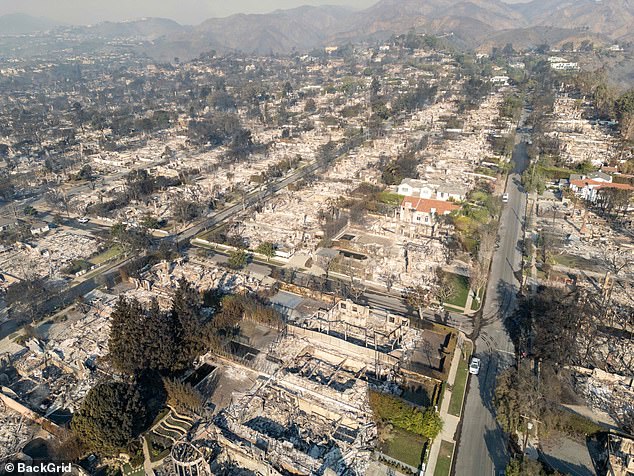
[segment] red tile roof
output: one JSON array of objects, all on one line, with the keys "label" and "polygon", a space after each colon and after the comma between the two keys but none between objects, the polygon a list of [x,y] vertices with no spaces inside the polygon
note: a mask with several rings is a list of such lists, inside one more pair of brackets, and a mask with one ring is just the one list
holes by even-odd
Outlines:
[{"label": "red tile roof", "polygon": [[609,188],[613,188],[625,190],[634,190],[634,187],[631,185],[623,183],[603,183],[596,187],[598,189]]},{"label": "red tile roof", "polygon": [[404,197],[401,207],[414,209],[419,212],[426,213],[431,213],[433,208],[436,214],[443,215],[452,211],[460,208],[460,206],[454,203],[446,201],[413,197]]},{"label": "red tile roof", "polygon": [[628,184],[620,183],[614,183],[602,182],[589,179],[585,179],[581,180],[573,180],[569,183],[579,188],[583,188],[587,186],[591,188],[599,190],[605,188],[612,188],[626,190],[634,190],[634,187]]},{"label": "red tile roof", "polygon": [[597,181],[590,179],[584,179],[580,180],[572,180],[569,184],[574,185],[580,188],[583,188],[587,186],[591,187],[595,187],[599,185],[606,183],[604,182]]}]

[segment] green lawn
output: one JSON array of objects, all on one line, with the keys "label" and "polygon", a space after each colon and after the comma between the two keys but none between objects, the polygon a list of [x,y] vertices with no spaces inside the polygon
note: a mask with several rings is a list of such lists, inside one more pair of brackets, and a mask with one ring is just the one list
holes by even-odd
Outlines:
[{"label": "green lawn", "polygon": [[471,343],[466,342],[463,347],[462,357],[459,361],[456,377],[453,385],[450,402],[449,401],[448,413],[455,416],[460,416],[464,394],[469,373],[468,372],[468,366],[471,353]]},{"label": "green lawn", "polygon": [[480,299],[479,301],[475,299],[472,300],[471,307],[471,311],[475,311],[479,310],[480,306],[481,306],[485,288],[483,287],[477,294]]},{"label": "green lawn", "polygon": [[404,196],[394,193],[383,191],[378,194],[378,200],[382,203],[390,205],[398,206],[402,203]]},{"label": "green lawn", "polygon": [[395,459],[414,467],[418,467],[421,461],[421,455],[425,439],[419,435],[397,428],[393,428],[390,432],[390,439],[382,444],[381,451],[387,455]]},{"label": "green lawn", "polygon": [[548,166],[538,165],[538,170],[547,178],[551,180],[564,178],[568,178],[571,174],[578,173],[577,171],[570,169],[552,166]]},{"label": "green lawn", "polygon": [[454,444],[443,440],[441,443],[440,450],[436,464],[434,472],[434,476],[449,476],[451,469]]},{"label": "green lawn", "polygon": [[132,468],[132,466],[128,463],[127,463],[122,466],[122,472],[124,476],[144,476],[145,472],[142,464],[139,468]]},{"label": "green lawn", "polygon": [[105,270],[113,268],[116,264],[121,262],[125,260],[125,256],[121,256],[116,260],[110,262],[102,264],[102,267],[97,267],[79,278],[84,281],[90,279],[98,274],[102,274]]},{"label": "green lawn", "polygon": [[557,264],[571,268],[593,271],[602,272],[600,265],[595,261],[586,259],[582,257],[568,254],[562,254],[554,257]]},{"label": "green lawn", "polygon": [[107,261],[116,257],[122,253],[122,249],[119,245],[115,245],[100,254],[89,259],[89,261],[95,265],[100,265]]},{"label": "green lawn", "polygon": [[480,167],[476,168],[475,173],[486,175],[491,177],[495,177],[497,175],[496,171],[495,171],[490,168],[486,167]]},{"label": "green lawn", "polygon": [[468,277],[451,273],[447,273],[448,278],[453,282],[455,290],[454,294],[451,298],[447,300],[446,304],[461,308],[465,307],[469,291],[469,281]]}]

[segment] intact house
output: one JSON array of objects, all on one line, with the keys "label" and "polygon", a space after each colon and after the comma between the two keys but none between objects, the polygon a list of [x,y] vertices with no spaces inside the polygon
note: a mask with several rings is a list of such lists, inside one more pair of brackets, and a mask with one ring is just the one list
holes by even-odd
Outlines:
[{"label": "intact house", "polygon": [[45,233],[49,231],[50,229],[49,224],[43,221],[37,221],[33,223],[32,222],[30,229],[31,234],[33,235],[37,235]]},{"label": "intact house", "polygon": [[580,69],[578,63],[574,62],[566,62],[564,63],[551,63],[551,69],[555,70],[564,71],[576,71]]},{"label": "intact house", "polygon": [[436,216],[441,215],[449,215],[453,210],[458,210],[460,206],[452,202],[440,200],[412,197],[405,197],[400,208],[400,221],[418,225],[434,226],[436,221]]},{"label": "intact house", "polygon": [[489,81],[491,84],[504,85],[508,85],[511,77],[499,75],[501,76],[495,76],[491,77]]},{"label": "intact house", "polygon": [[597,201],[600,190],[609,189],[617,189],[630,191],[634,191],[634,187],[628,184],[612,182],[612,177],[602,172],[597,172],[588,177],[584,176],[574,175],[570,177],[570,189],[577,195],[583,199],[594,203]]},{"label": "intact house", "polygon": [[406,197],[412,197],[444,201],[450,200],[461,201],[465,199],[467,194],[467,189],[458,185],[442,183],[440,184],[414,179],[405,178],[398,187],[397,193]]}]

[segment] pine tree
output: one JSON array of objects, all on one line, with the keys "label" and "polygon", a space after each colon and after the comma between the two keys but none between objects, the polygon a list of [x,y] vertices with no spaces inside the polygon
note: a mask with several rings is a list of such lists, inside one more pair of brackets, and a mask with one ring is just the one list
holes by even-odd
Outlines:
[{"label": "pine tree", "polygon": [[111,329],[109,343],[109,354],[112,364],[118,371],[131,374],[148,367],[148,363],[146,347],[148,343],[144,310],[138,300],[130,300],[120,297],[111,316]]},{"label": "pine tree", "polygon": [[135,386],[126,383],[113,381],[99,384],[89,391],[79,411],[74,415],[71,425],[72,431],[88,449],[102,455],[116,455],[127,447],[130,442],[140,434],[147,422],[146,414],[139,391]]},{"label": "pine tree", "polygon": [[191,285],[187,280],[181,279],[177,290],[173,299],[172,310],[172,315],[176,321],[175,324],[179,330],[179,334],[176,336],[179,341],[181,351],[179,357],[183,364],[188,364],[205,350],[204,337],[206,333],[202,320],[202,296]]},{"label": "pine tree", "polygon": [[195,358],[206,351],[217,330],[213,323],[205,323],[202,316],[203,298],[186,280],[182,279],[176,292],[169,311],[162,311],[155,299],[146,308],[136,299],[128,300],[120,298],[111,316],[112,321],[109,344],[110,358],[113,365],[119,372],[137,376],[146,371],[155,371],[164,376],[173,374],[190,367]]},{"label": "pine tree", "polygon": [[147,370],[154,370],[164,374],[169,374],[182,369],[186,367],[186,363],[180,359],[181,352],[182,332],[180,322],[172,312],[162,312],[154,299],[146,309],[135,299],[128,301],[121,298],[117,304],[113,313],[109,343],[109,353],[112,364],[118,371],[131,375],[138,375]]}]

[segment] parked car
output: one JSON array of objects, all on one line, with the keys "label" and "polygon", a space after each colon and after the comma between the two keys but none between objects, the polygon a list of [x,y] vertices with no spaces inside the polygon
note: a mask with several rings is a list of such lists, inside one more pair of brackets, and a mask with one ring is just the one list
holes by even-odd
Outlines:
[{"label": "parked car", "polygon": [[78,219],[78,222],[81,223],[87,223],[89,222],[89,218],[85,217],[82,217]]},{"label": "parked car", "polygon": [[502,201],[503,203],[507,203],[509,200],[509,195],[508,193],[504,193],[502,196]]},{"label": "parked car", "polygon": [[481,363],[480,359],[476,357],[472,357],[469,367],[469,372],[474,375],[478,375],[480,370]]}]

